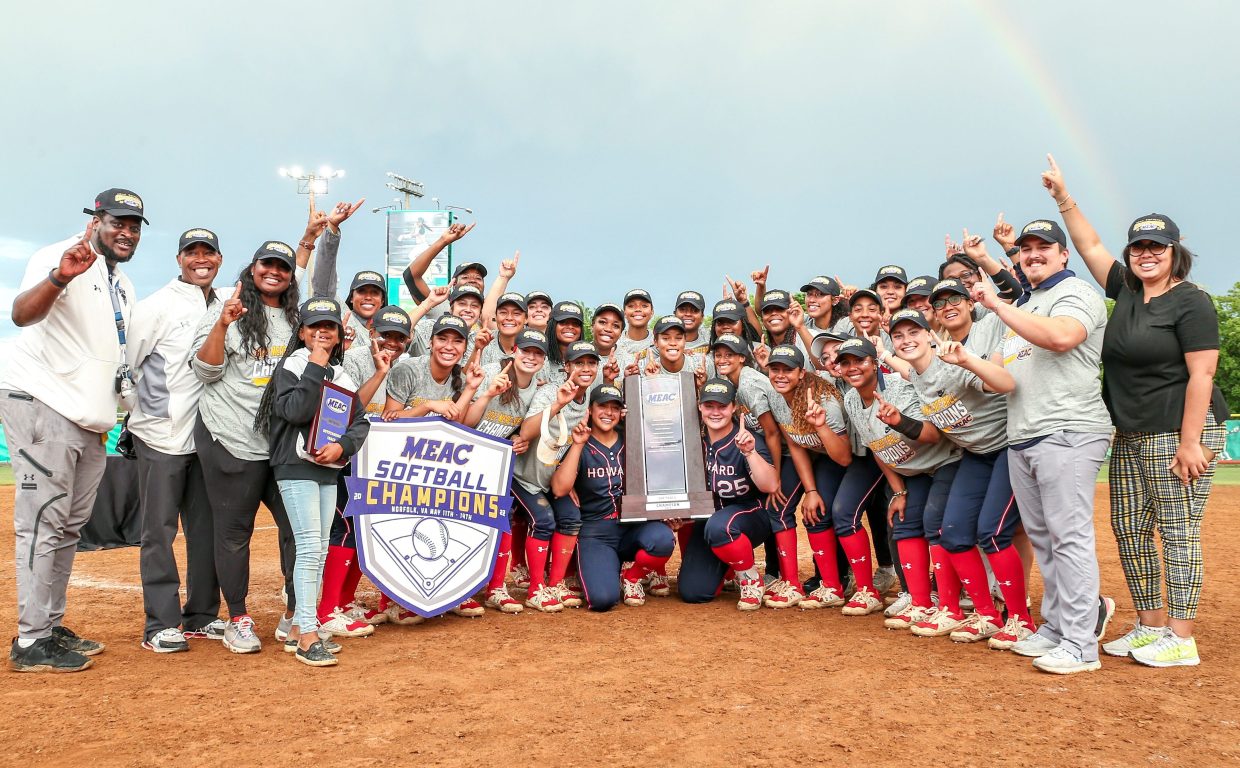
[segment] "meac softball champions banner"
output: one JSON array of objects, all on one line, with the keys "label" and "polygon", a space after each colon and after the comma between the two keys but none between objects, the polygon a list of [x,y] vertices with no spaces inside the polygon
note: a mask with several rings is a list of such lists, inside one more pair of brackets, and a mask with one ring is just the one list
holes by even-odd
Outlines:
[{"label": "meac softball champions banner", "polygon": [[348,497],[345,514],[353,518],[360,565],[364,573],[391,598],[425,618],[440,614],[463,602],[486,584],[494,567],[501,535],[510,531],[512,444],[436,416],[373,422],[364,446],[352,461],[352,476],[346,478]]}]

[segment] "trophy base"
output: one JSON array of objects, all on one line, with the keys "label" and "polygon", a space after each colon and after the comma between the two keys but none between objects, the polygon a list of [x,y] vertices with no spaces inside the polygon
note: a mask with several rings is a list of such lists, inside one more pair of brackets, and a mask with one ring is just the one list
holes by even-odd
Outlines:
[{"label": "trophy base", "polygon": [[715,512],[714,495],[709,492],[692,492],[687,493],[641,496],[627,495],[623,497],[620,515],[620,522],[637,522],[684,519],[707,519]]}]

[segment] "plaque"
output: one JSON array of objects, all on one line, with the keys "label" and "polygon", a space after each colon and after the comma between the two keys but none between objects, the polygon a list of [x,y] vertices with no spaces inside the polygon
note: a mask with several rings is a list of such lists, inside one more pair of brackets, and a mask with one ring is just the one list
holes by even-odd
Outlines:
[{"label": "plaque", "polygon": [[622,501],[620,520],[624,522],[671,519],[708,518],[715,510],[714,497],[707,487],[701,430],[694,379],[689,371],[676,374],[624,378],[627,413],[625,431],[625,494]]},{"label": "plaque", "polygon": [[351,424],[357,400],[356,394],[329,381],[324,381],[320,400],[307,437],[306,452],[312,456],[330,443],[339,441]]}]

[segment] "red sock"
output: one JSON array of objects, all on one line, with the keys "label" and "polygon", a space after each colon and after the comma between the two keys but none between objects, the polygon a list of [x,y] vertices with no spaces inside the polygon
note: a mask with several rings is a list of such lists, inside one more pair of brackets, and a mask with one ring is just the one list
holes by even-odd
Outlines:
[{"label": "red sock", "polygon": [[736,539],[729,543],[718,547],[712,547],[712,550],[718,558],[737,571],[747,571],[754,568],[754,557],[753,546],[745,534],[739,534]]},{"label": "red sock", "polygon": [[993,618],[999,617],[991,595],[986,569],[979,550],[974,546],[962,552],[949,552],[952,566],[969,596],[973,599],[976,612]]},{"label": "red sock", "polygon": [[948,552],[940,545],[932,545],[930,549],[930,556],[933,563],[935,577],[939,595],[939,606],[948,608],[953,616],[958,617],[962,614],[959,603],[960,580],[954,569]]},{"label": "red sock", "polygon": [[378,609],[381,612],[385,611],[392,603],[391,599],[384,593],[380,592],[380,596],[379,600]]},{"label": "red sock", "polygon": [[512,542],[511,549],[513,556],[511,564],[513,568],[528,564],[526,560],[528,525],[522,516],[517,516],[512,519],[512,527],[511,536]]},{"label": "red sock", "polygon": [[548,553],[550,546],[548,541],[540,540],[528,535],[525,542],[526,563],[529,570],[530,580],[529,590],[531,594],[544,585]]},{"label": "red sock", "polygon": [[808,532],[807,534],[814,561],[818,568],[821,579],[824,584],[842,594],[842,586],[836,558],[836,534],[832,528],[821,532]]},{"label": "red sock", "polygon": [[913,605],[921,607],[928,607],[932,605],[929,573],[930,555],[926,539],[919,537],[897,541],[898,552]]},{"label": "red sock", "polygon": [[733,568],[729,567],[725,573],[724,580],[727,581],[734,581],[736,577],[735,571]]},{"label": "red sock", "polygon": [[1009,615],[1016,615],[1030,626],[1034,626],[1027,603],[1027,592],[1022,561],[1015,547],[1010,546],[996,553],[989,553],[987,557],[1003,594]]},{"label": "red sock", "polygon": [[665,565],[670,557],[656,557],[651,555],[644,550],[638,550],[635,556],[633,566],[623,572],[623,579],[630,582],[640,580],[649,572],[656,571]]},{"label": "red sock", "polygon": [[[557,585],[565,578],[576,544],[577,536],[558,533],[553,534],[551,541],[551,561],[547,583],[550,587]],[[533,580],[531,575],[531,585]]]},{"label": "red sock", "polygon": [[839,543],[847,556],[858,588],[867,588],[871,594],[878,594],[873,582],[873,570],[871,560],[871,551],[869,538],[866,530],[862,529],[855,533],[838,539]]},{"label": "red sock", "polygon": [[321,596],[318,607],[318,619],[325,622],[336,608],[341,607],[340,596],[347,578],[351,560],[354,555],[354,550],[341,546],[329,546],[323,572]]},{"label": "red sock", "polygon": [[511,559],[513,543],[513,536],[509,533],[503,533],[501,537],[493,573],[487,588],[488,592],[503,586]]},{"label": "red sock", "polygon": [[340,598],[343,607],[356,601],[356,591],[362,576],[359,559],[356,554],[356,550],[352,550],[352,557],[350,561],[348,574]]},{"label": "red sock", "polygon": [[781,576],[786,581],[800,589],[801,583],[799,576],[797,556],[798,545],[795,527],[775,532],[775,537],[779,560]]}]

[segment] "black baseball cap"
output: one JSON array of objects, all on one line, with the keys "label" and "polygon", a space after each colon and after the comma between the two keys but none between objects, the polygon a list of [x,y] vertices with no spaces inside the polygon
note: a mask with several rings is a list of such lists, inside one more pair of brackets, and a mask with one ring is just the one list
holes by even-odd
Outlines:
[{"label": "black baseball cap", "polygon": [[299,309],[300,323],[304,326],[312,325],[324,321],[332,321],[338,325],[342,325],[340,304],[330,297],[314,297],[303,303]]},{"label": "black baseball cap", "polygon": [[601,360],[601,356],[592,343],[585,341],[576,341],[571,344],[565,353],[564,358],[567,363],[585,357],[592,357]]},{"label": "black baseball cap", "polygon": [[371,270],[364,270],[356,273],[351,283],[349,290],[350,295],[354,291],[361,287],[368,286],[374,287],[382,291],[386,292],[386,282],[383,276],[378,272]]},{"label": "black baseball cap", "polygon": [[896,279],[901,283],[907,285],[908,281],[906,270],[902,267],[898,265],[887,265],[880,268],[876,274],[873,284],[875,286],[884,279]]},{"label": "black baseball cap", "polygon": [[471,269],[479,271],[484,279],[487,275],[487,270],[485,266],[478,262],[463,262],[454,268],[452,277],[455,278],[465,271]]},{"label": "black baseball cap", "polygon": [[765,292],[761,303],[760,312],[772,307],[782,309],[787,309],[790,305],[791,299],[788,293],[783,290],[774,290]]},{"label": "black baseball cap", "polygon": [[1062,247],[1067,247],[1067,237],[1058,223],[1052,220],[1035,220],[1024,226],[1015,242],[1018,246],[1026,237],[1036,237],[1046,242],[1056,243]]},{"label": "black baseball cap", "polygon": [[463,320],[454,315],[448,314],[444,314],[439,317],[432,327],[431,336],[436,336],[443,332],[454,332],[468,340],[469,336],[468,328]]},{"label": "black baseball cap", "polygon": [[837,357],[850,356],[860,358],[877,358],[877,353],[875,347],[869,340],[856,337],[852,337],[842,343],[836,352]]},{"label": "black baseball cap", "polygon": [[625,325],[625,318],[622,308],[618,305],[612,302],[604,302],[596,307],[592,316],[596,317],[604,312],[610,312],[616,314],[619,318],[621,325]]},{"label": "black baseball cap", "polygon": [[801,350],[796,346],[789,344],[781,344],[776,346],[771,350],[768,361],[768,369],[771,365],[778,364],[791,368],[803,368],[805,364],[805,359]]},{"label": "black baseball cap", "polygon": [[678,329],[683,332],[686,331],[683,322],[679,317],[672,315],[668,315],[660,318],[656,323],[653,331],[656,336],[672,329]]},{"label": "black baseball cap", "polygon": [[701,293],[692,290],[683,291],[677,296],[675,305],[676,309],[683,305],[688,304],[700,311],[704,311],[705,307],[705,300]]},{"label": "black baseball cap", "polygon": [[266,241],[257,249],[252,259],[252,263],[262,260],[275,258],[283,262],[291,269],[295,269],[296,265],[295,252],[289,245],[280,241]]},{"label": "black baseball cap", "polygon": [[627,306],[630,301],[637,300],[642,300],[653,305],[653,301],[649,292],[644,289],[637,288],[631,290],[626,293],[623,300],[623,304]]},{"label": "black baseball cap", "polygon": [[548,349],[547,337],[543,332],[533,329],[527,328],[518,333],[513,346],[518,349],[533,348],[539,349],[545,354]]},{"label": "black baseball cap", "polygon": [[409,315],[401,307],[394,305],[388,305],[381,308],[376,314],[373,320],[373,328],[376,333],[381,333],[393,331],[401,333],[407,336],[411,335],[411,323]]},{"label": "black baseball cap", "polygon": [[712,402],[726,404],[734,403],[735,396],[735,387],[730,380],[723,378],[712,378],[705,383],[699,397],[699,403]]},{"label": "black baseball cap", "polygon": [[539,290],[534,290],[526,294],[526,302],[528,308],[528,304],[536,300],[542,300],[549,304],[554,304],[554,303],[551,297],[547,292]]},{"label": "black baseball cap", "polygon": [[854,304],[861,298],[868,298],[881,307],[883,304],[882,300],[874,290],[866,288],[855,290],[849,299],[849,304],[850,308]]},{"label": "black baseball cap", "polygon": [[747,355],[750,353],[750,346],[745,340],[734,334],[720,334],[711,346],[712,351],[718,347],[723,347],[736,354]]},{"label": "black baseball cap", "polygon": [[551,320],[557,322],[568,320],[572,320],[583,321],[583,312],[580,306],[573,302],[560,302],[554,306],[551,315]]},{"label": "black baseball cap", "polygon": [[910,279],[906,285],[905,302],[909,296],[929,296],[937,278],[927,275],[923,275]]},{"label": "black baseball cap", "polygon": [[853,337],[846,334],[832,332],[828,331],[817,334],[810,343],[810,353],[814,359],[821,359],[826,343],[834,341],[842,343]]},{"label": "black baseball cap", "polygon": [[95,199],[93,208],[84,208],[83,212],[90,215],[97,215],[103,213],[107,213],[118,218],[129,217],[139,217],[144,223],[150,224],[144,215],[144,205],[142,199],[135,193],[129,190],[118,188],[112,188],[98,194]]},{"label": "black baseball cap", "polygon": [[842,293],[839,283],[831,277],[819,275],[813,278],[799,289],[803,292],[813,289],[827,295],[838,296]]},{"label": "black baseball cap", "polygon": [[1129,230],[1128,245],[1144,240],[1170,245],[1178,244],[1180,237],[1180,231],[1177,225],[1168,217],[1162,214],[1152,213],[1141,217],[1134,221]]},{"label": "black baseball cap", "polygon": [[590,393],[589,400],[590,404],[599,404],[611,402],[617,402],[623,404],[623,398],[619,389],[614,386],[605,384],[594,388]]},{"label": "black baseball cap", "polygon": [[527,301],[525,296],[517,292],[506,292],[500,296],[497,302],[496,308],[508,304],[516,306],[523,312],[527,312]]},{"label": "black baseball cap", "polygon": [[960,279],[952,278],[946,278],[935,283],[932,288],[929,296],[932,301],[941,293],[953,293],[958,294],[967,298],[971,297],[970,292]]},{"label": "black baseball cap", "polygon": [[193,228],[182,233],[179,239],[178,252],[184,251],[187,247],[196,243],[202,243],[208,246],[217,252],[220,251],[218,239],[213,231],[203,228]]},{"label": "black baseball cap", "polygon": [[746,314],[744,307],[733,300],[729,299],[718,301],[714,306],[712,312],[712,318],[716,320],[721,319],[736,321],[740,321],[744,319]]},{"label": "black baseball cap", "polygon": [[926,330],[930,330],[930,325],[924,316],[920,311],[913,309],[902,309],[893,314],[890,320],[889,327],[893,332],[898,324],[904,322],[911,322]]},{"label": "black baseball cap", "polygon": [[470,285],[462,285],[453,289],[449,296],[449,303],[453,303],[459,299],[469,296],[476,298],[482,303],[483,297],[482,293],[476,286]]}]

